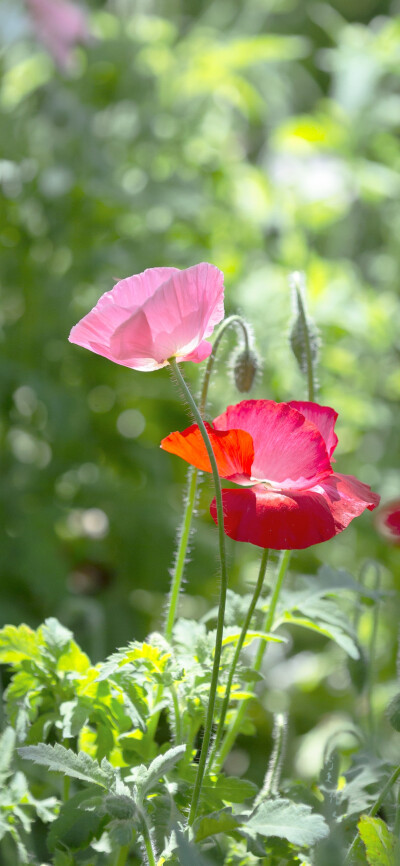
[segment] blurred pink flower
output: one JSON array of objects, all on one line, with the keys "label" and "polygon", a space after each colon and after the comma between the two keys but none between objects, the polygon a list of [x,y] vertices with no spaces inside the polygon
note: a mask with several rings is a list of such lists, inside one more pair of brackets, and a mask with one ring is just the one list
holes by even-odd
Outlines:
[{"label": "blurred pink flower", "polygon": [[375,519],[375,526],[380,535],[388,542],[400,546],[400,499],[396,499],[388,502],[383,505],[376,514]]},{"label": "blurred pink flower", "polygon": [[224,275],[216,266],[206,263],[201,263],[184,270],[164,267],[153,268],[119,281],[112,290],[102,295],[95,307],[71,330],[69,341],[101,355],[116,363],[142,371],[151,371],[166,366],[169,358],[176,357],[178,361],[189,361],[200,362],[210,355],[212,346],[206,339],[224,316]]},{"label": "blurred pink flower", "polygon": [[90,37],[86,13],[78,6],[69,0],[26,0],[38,39],[43,43],[60,68],[64,70],[71,67],[73,46],[80,42],[87,42]]}]

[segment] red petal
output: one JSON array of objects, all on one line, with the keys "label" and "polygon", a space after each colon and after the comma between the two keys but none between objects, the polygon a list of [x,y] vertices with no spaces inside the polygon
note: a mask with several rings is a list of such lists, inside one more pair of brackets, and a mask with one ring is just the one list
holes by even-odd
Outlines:
[{"label": "red petal", "polygon": [[375,527],[385,540],[395,544],[400,545],[400,499],[388,501],[377,513],[375,519]]},{"label": "red petal", "polygon": [[280,404],[269,400],[245,400],[235,406],[231,406],[220,416],[214,420],[214,427],[219,430],[226,430],[230,428],[239,428],[251,434],[254,445],[254,460],[252,468],[252,475],[254,479],[271,481],[275,486],[287,489],[301,489],[313,487],[323,478],[331,474],[332,470],[323,438],[314,424],[305,419],[304,415],[284,403]]},{"label": "red petal", "polygon": [[338,443],[338,438],[334,430],[334,428],[338,415],[331,407],[323,406],[313,402],[303,401],[289,401],[288,405],[300,412],[304,417],[315,425],[319,431],[325,442],[327,451],[330,458]]},{"label": "red petal", "polygon": [[[233,429],[226,431],[216,431],[209,423],[205,424],[210,439],[217,464],[219,475],[223,478],[231,478],[235,476],[250,476],[254,453],[252,438],[247,432],[237,429]],[[203,439],[198,426],[194,424],[182,432],[175,431],[161,441],[161,448],[184,459],[189,463],[202,471],[211,472],[211,465]]]},{"label": "red petal", "polygon": [[[302,549],[328,540],[347,527],[353,518],[359,515],[367,508],[374,509],[379,501],[379,496],[371,491],[369,487],[351,476],[332,475],[318,487],[311,490],[278,492],[269,491],[261,485],[245,489],[223,490],[224,528],[227,535],[236,540],[249,542],[264,548],[281,549]],[[213,519],[217,524],[216,504],[214,498],[210,509]]]}]

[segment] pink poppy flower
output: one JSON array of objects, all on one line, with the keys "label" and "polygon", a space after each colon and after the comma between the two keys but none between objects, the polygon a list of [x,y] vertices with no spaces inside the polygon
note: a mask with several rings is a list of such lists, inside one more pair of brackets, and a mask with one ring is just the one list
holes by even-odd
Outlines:
[{"label": "pink poppy flower", "polygon": [[[224,528],[227,535],[238,541],[246,541],[264,548],[281,549],[301,549],[328,540],[346,528],[353,518],[360,515],[366,508],[373,510],[381,500],[369,487],[352,476],[335,473],[331,465],[332,454],[338,442],[334,429],[337,414],[331,408],[308,402],[277,403],[270,400],[245,400],[227,410],[207,426],[221,477],[239,484],[241,488],[223,489]],[[181,457],[202,471],[211,471],[209,460],[197,425],[193,425],[184,431],[171,434],[160,443],[163,449]],[[215,498],[210,507],[212,518],[217,523]]]},{"label": "pink poppy flower", "polygon": [[400,499],[388,501],[377,513],[374,522],[377,530],[385,540],[395,545],[400,545]]},{"label": "pink poppy flower", "polygon": [[38,39],[42,42],[61,69],[68,69],[71,65],[73,47],[80,42],[87,42],[90,37],[87,18],[83,10],[74,3],[67,0],[26,0]]},{"label": "pink poppy flower", "polygon": [[169,358],[176,357],[178,361],[189,361],[200,362],[210,355],[213,346],[205,339],[210,336],[215,326],[224,316],[223,287],[223,274],[216,266],[206,263],[202,263],[184,270],[163,267],[150,269],[122,280],[116,284],[112,290],[102,295],[95,307],[71,330],[69,340],[117,363],[137,370],[150,371],[167,366]]}]

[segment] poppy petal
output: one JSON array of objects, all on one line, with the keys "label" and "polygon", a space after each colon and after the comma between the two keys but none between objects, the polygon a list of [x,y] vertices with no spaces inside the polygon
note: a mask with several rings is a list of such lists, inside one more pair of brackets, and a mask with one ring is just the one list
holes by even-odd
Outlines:
[{"label": "poppy petal", "polygon": [[[261,547],[276,549],[303,549],[330,539],[347,527],[353,518],[360,515],[366,508],[373,510],[379,502],[380,497],[371,491],[369,487],[351,476],[333,475],[317,487],[309,490],[276,492],[267,490],[262,484],[246,489],[223,490],[224,528],[227,535],[235,540],[249,542]],[[214,498],[210,508],[214,522],[217,523],[216,503]]]},{"label": "poppy petal", "polygon": [[[209,423],[205,424],[208,433],[216,460],[219,476],[233,480],[246,476],[244,480],[248,480],[254,455],[253,443],[250,435],[244,431],[232,429],[227,431],[216,431]],[[177,431],[172,433],[161,441],[161,449],[180,457],[201,471],[210,472],[212,471],[210,462],[204,442],[198,425],[194,424],[182,432]]]},{"label": "poppy petal", "polygon": [[334,451],[338,442],[338,438],[334,430],[335,424],[339,414],[331,408],[326,406],[322,406],[316,403],[307,401],[289,401],[288,405],[300,412],[304,417],[315,425],[319,431],[325,442],[329,459]]},{"label": "poppy petal", "polygon": [[299,412],[284,403],[279,404],[269,400],[245,400],[234,406],[229,406],[226,412],[216,418],[213,423],[216,429],[223,430],[237,428],[247,431],[252,436],[255,454],[252,469],[252,478],[271,481],[277,487],[297,490],[310,488],[332,472],[324,440],[316,427]]}]

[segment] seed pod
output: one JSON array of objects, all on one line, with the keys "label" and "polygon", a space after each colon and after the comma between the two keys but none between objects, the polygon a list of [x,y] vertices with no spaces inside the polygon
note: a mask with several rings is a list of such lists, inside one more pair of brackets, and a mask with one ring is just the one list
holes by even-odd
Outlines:
[{"label": "seed pod", "polygon": [[261,366],[259,358],[256,352],[248,347],[237,349],[231,357],[230,362],[235,384],[237,389],[240,393],[246,393],[250,391]]}]

